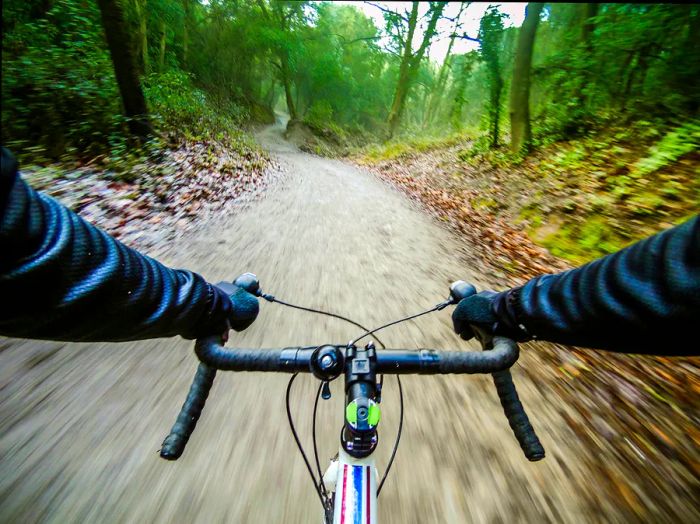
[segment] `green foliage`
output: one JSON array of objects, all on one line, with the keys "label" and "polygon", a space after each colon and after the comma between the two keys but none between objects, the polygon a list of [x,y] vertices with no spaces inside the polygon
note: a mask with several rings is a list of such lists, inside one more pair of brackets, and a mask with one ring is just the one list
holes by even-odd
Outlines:
[{"label": "green foliage", "polygon": [[662,139],[651,147],[647,156],[636,162],[632,168],[632,176],[637,177],[641,177],[655,172],[675,162],[685,155],[695,151],[700,151],[700,121],[689,121],[666,134]]},{"label": "green foliage", "polygon": [[424,136],[420,137],[404,138],[397,140],[390,141],[380,144],[372,144],[358,151],[357,154],[369,161],[387,161],[415,155],[421,153],[436,149],[455,146],[471,140],[471,135],[461,132],[443,137],[430,137]]},{"label": "green foliage", "polygon": [[2,141],[20,151],[30,147],[39,147],[50,157],[57,157],[68,149],[86,154],[97,151],[121,132],[123,122],[119,116],[119,97],[113,75],[112,65],[103,41],[97,8],[92,2],[78,2],[60,0],[53,2],[43,17],[27,20],[22,19],[28,15],[11,2],[3,2],[3,22],[6,26],[3,42],[2,71]]},{"label": "green foliage", "polygon": [[[297,85],[301,95],[302,109],[318,111],[320,103],[326,112],[330,108],[334,121],[339,125],[348,127],[359,126],[376,129],[381,126],[390,104],[394,79],[387,55],[380,50],[373,39],[378,37],[378,30],[370,19],[353,6],[340,6],[326,3],[318,5],[316,25],[306,29],[308,40],[305,46],[304,60],[297,65],[298,72]],[[312,121],[317,116],[311,116]]]},{"label": "green foliage", "polygon": [[523,164],[535,173],[539,189],[520,215],[527,222],[530,233],[553,253],[577,264],[617,250],[659,229],[660,224],[676,223],[696,213],[700,202],[700,180],[698,168],[697,122],[691,121],[670,129],[654,122],[640,121],[627,128],[616,128],[581,139],[547,146],[538,157]]},{"label": "green foliage", "polygon": [[[3,3],[2,110],[2,141],[20,155],[36,162],[48,162],[59,158],[90,157],[105,154],[118,166],[127,158],[149,153],[135,148],[128,138],[112,63],[104,38],[99,11],[95,3],[63,0],[35,5],[11,0]],[[204,83],[196,88],[197,76],[181,70],[183,12],[179,3],[149,2],[149,41],[156,49],[150,49],[151,61],[158,65],[161,50],[165,51],[162,71],[143,78],[144,91],[155,123],[162,133],[182,134],[192,137],[214,136],[235,132],[251,116],[246,107],[254,108],[255,114],[269,121],[271,112],[258,103],[246,99],[239,90],[227,90]],[[129,19],[134,23],[134,12],[128,11]]]},{"label": "green foliage", "polygon": [[568,223],[542,241],[542,245],[548,249],[554,255],[568,260],[576,264],[582,264],[598,257],[615,252],[630,243],[630,239],[615,231],[607,219],[602,216],[594,216],[581,223]]},{"label": "green foliage", "polygon": [[457,158],[462,161],[472,164],[483,162],[499,167],[503,167],[508,168],[519,163],[522,159],[519,155],[515,155],[508,149],[501,147],[493,148],[491,137],[485,135],[480,135],[457,154]]},{"label": "green foliage", "polygon": [[333,109],[329,101],[325,100],[319,100],[312,104],[305,117],[305,121],[313,125],[322,126],[331,123],[333,120]]},{"label": "green foliage", "polygon": [[248,118],[247,112],[242,108],[229,100],[212,101],[213,96],[193,86],[190,75],[178,70],[173,70],[163,74],[153,74],[146,79],[144,92],[157,124],[164,130],[169,130],[173,129],[195,138],[209,136],[213,133],[227,131],[237,128]]},{"label": "green foliage", "polygon": [[630,121],[660,118],[667,122],[696,112],[700,103],[700,8],[696,5],[677,5],[601,4],[595,10],[595,16],[588,18],[591,4],[551,4],[549,17],[539,28],[535,47],[533,98],[535,110],[535,133],[540,143],[582,136],[612,119],[619,122],[621,116]]}]

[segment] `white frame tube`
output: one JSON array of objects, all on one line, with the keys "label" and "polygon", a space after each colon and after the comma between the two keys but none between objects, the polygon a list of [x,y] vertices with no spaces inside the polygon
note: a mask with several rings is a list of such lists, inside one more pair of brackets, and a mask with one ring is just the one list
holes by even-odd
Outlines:
[{"label": "white frame tube", "polygon": [[372,456],[361,459],[353,458],[341,448],[338,457],[338,464],[337,479],[335,487],[334,512],[333,524],[377,524],[377,478],[375,462]]}]

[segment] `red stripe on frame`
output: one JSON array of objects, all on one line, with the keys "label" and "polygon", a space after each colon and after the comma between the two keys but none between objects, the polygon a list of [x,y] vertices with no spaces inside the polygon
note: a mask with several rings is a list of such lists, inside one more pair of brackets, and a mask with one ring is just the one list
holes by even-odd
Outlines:
[{"label": "red stripe on frame", "polygon": [[343,480],[341,502],[341,509],[340,524],[345,524],[346,504],[346,493],[347,485],[348,469],[348,465],[344,463],[343,470]]},{"label": "red stripe on frame", "polygon": [[370,483],[371,467],[366,467],[366,507],[367,511],[366,516],[366,524],[371,524],[371,508],[370,487]]}]

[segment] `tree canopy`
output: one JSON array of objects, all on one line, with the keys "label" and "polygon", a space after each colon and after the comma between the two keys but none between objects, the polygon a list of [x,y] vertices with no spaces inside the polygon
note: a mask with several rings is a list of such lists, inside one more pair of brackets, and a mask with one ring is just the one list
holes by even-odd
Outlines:
[{"label": "tree canopy", "polygon": [[[224,118],[236,127],[249,122],[271,122],[275,111],[288,113],[291,118],[370,141],[415,134],[445,135],[456,131],[487,135],[492,148],[510,140],[510,114],[516,113],[526,127],[528,144],[575,137],[607,122],[638,116],[669,121],[697,118],[700,101],[700,9],[697,5],[579,4],[544,4],[530,20],[530,36],[525,40],[496,5],[486,8],[477,35],[467,35],[463,25],[471,6],[464,1],[457,15],[448,15],[443,2],[413,3],[404,11],[389,3],[366,2],[366,7],[328,2],[291,2],[267,0],[176,0],[106,0],[96,3],[67,0],[32,2],[9,0],[3,3],[2,113],[3,141],[23,150],[40,147],[53,157],[68,152],[90,155],[128,142],[137,133],[134,122],[150,119],[158,132],[202,127],[201,122]],[[120,8],[127,36],[109,43],[115,15],[104,16],[105,10]],[[530,45],[527,74],[513,76],[522,41]],[[439,41],[449,41],[449,52],[440,63],[434,51]],[[474,51],[454,53],[454,42],[474,41]],[[149,115],[132,108],[141,88]],[[382,13],[383,27],[367,14],[370,8]]]}]

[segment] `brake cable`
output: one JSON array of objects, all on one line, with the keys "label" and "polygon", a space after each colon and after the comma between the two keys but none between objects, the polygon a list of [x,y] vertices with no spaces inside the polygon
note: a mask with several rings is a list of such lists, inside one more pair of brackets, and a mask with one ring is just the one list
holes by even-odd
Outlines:
[{"label": "brake cable", "polygon": [[[363,330],[367,331],[367,328],[356,322],[348,318],[341,315],[320,310],[292,304],[278,299],[272,295],[263,293],[259,296],[267,301],[273,303],[277,303],[284,306],[309,312],[323,315],[342,320],[351,324]],[[377,342],[381,345],[384,350],[387,347],[377,338]]]},{"label": "brake cable", "polygon": [[350,342],[348,345],[355,345],[358,341],[367,336],[372,335],[381,330],[396,324],[417,318],[418,317],[443,309],[448,305],[452,303],[451,301],[445,301],[428,310],[415,314],[387,323],[376,328],[372,330],[367,330],[365,327],[365,333],[364,333]]},{"label": "brake cable", "polygon": [[[289,402],[292,384],[299,373],[294,373],[289,381],[286,392],[286,409],[288,418],[293,436],[305,462],[306,466],[314,484],[315,491],[317,492],[323,508],[326,509],[328,500],[323,494],[321,489],[317,483],[312,468],[304,451],[300,440],[294,425],[291,413],[290,402]],[[320,484],[323,483],[321,478]],[[323,490],[325,493],[325,485]]]}]

